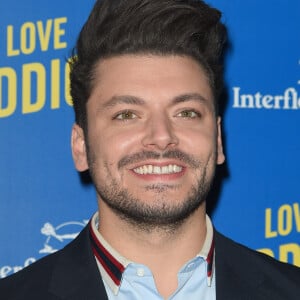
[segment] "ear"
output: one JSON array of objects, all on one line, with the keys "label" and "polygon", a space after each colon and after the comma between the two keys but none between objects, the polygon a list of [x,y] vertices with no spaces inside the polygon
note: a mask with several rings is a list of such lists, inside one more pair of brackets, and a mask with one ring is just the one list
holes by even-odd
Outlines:
[{"label": "ear", "polygon": [[87,159],[86,148],[83,129],[78,125],[74,124],[72,128],[71,143],[72,154],[74,162],[76,169],[80,172],[84,171],[88,169],[88,164]]},{"label": "ear", "polygon": [[221,131],[221,119],[222,118],[218,117],[217,124],[217,163],[218,165],[222,164],[225,160],[225,156],[223,150],[222,136]]}]

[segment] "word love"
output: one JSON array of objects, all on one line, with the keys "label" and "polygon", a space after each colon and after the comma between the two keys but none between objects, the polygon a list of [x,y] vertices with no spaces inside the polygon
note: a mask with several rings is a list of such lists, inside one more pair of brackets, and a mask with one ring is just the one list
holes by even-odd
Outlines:
[{"label": "word love", "polygon": [[[279,236],[286,236],[296,231],[296,232],[300,233],[300,207],[299,203],[285,204],[281,205],[278,209],[268,208],[265,211],[265,238],[275,238]],[[300,267],[300,244],[297,242],[291,242],[289,243],[279,244],[276,249],[264,248],[256,250],[271,256],[278,259],[283,262],[288,262],[295,265]]]},{"label": "word love", "polygon": [[67,17],[60,17],[62,18],[49,19],[45,21],[29,22],[22,24],[20,28],[17,29],[12,25],[7,26],[7,56],[11,57],[16,56],[23,54],[27,55],[32,53],[37,50],[46,51],[51,47],[56,50],[58,49],[62,49],[67,47],[67,42],[63,40],[66,32],[64,26],[67,22]]},{"label": "word love", "polygon": [[273,209],[267,208],[265,212],[265,238],[273,238],[279,236],[285,236],[289,235],[294,228],[298,232],[300,232],[300,207],[299,203],[295,203],[291,205],[287,204],[280,206],[276,213],[273,212]]}]

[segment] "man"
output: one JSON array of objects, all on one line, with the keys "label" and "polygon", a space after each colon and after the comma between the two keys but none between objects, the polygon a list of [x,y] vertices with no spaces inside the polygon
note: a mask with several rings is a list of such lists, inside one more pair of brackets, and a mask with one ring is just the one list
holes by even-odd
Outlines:
[{"label": "man", "polygon": [[74,58],[71,64],[71,91],[77,121],[72,130],[72,149],[75,165],[79,172],[88,169],[96,189],[99,211],[93,216],[88,227],[66,248],[41,260],[20,272],[1,281],[0,286],[1,299],[53,299],[229,299],[300,299],[300,269],[281,263],[233,242],[214,230],[206,211],[206,198],[213,179],[216,165],[223,163],[224,159],[218,110],[218,98],[222,89],[221,52],[225,39],[225,28],[220,22],[220,13],[203,2],[186,0],[105,0],[96,2],[92,12],[79,37]]}]

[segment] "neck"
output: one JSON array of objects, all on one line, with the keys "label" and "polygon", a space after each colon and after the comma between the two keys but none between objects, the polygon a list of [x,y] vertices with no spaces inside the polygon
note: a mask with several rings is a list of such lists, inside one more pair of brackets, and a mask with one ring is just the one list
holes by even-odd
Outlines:
[{"label": "neck", "polygon": [[[131,255],[131,250],[130,252],[127,245],[125,248],[126,252],[122,253],[124,244],[129,244],[133,249],[133,253],[135,248],[139,249],[141,247],[153,249],[172,248],[173,244],[185,242],[187,249],[195,248],[197,254],[200,250],[206,236],[206,223],[205,202],[191,215],[183,221],[175,224],[161,225],[156,226],[152,225],[140,224],[123,218],[115,213],[103,202],[99,200],[99,230],[102,235],[116,250],[129,259]],[[132,261],[136,261],[135,257],[133,257]]]},{"label": "neck", "polygon": [[173,292],[177,286],[177,274],[181,267],[189,260],[196,256],[200,251],[203,245],[206,235],[206,225],[205,202],[188,218],[183,222],[176,226],[162,227],[151,227],[151,229],[146,229],[121,218],[117,215],[104,203],[100,201],[99,206],[99,231],[108,243],[123,256],[132,261],[148,266],[152,272],[158,289],[163,296]]}]

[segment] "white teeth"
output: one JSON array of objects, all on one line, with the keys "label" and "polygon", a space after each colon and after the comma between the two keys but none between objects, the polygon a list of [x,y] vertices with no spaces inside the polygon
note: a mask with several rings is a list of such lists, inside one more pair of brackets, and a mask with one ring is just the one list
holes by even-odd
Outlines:
[{"label": "white teeth", "polygon": [[148,172],[150,175],[153,171],[153,167],[154,166],[150,165],[148,167]]},{"label": "white teeth", "polygon": [[153,171],[154,174],[161,174],[161,168],[158,166],[154,166]]},{"label": "white teeth", "polygon": [[144,175],[147,174],[168,174],[179,173],[182,169],[182,167],[177,165],[173,165],[163,166],[162,167],[153,165],[145,165],[134,169],[134,172]]},{"label": "white teeth", "polygon": [[181,171],[182,169],[182,167],[175,165],[173,167],[173,171],[176,173]]},{"label": "white teeth", "polygon": [[143,166],[143,174],[147,174],[147,166]]},{"label": "white teeth", "polygon": [[162,169],[162,173],[164,174],[169,173],[169,167],[167,166],[163,166]]}]

